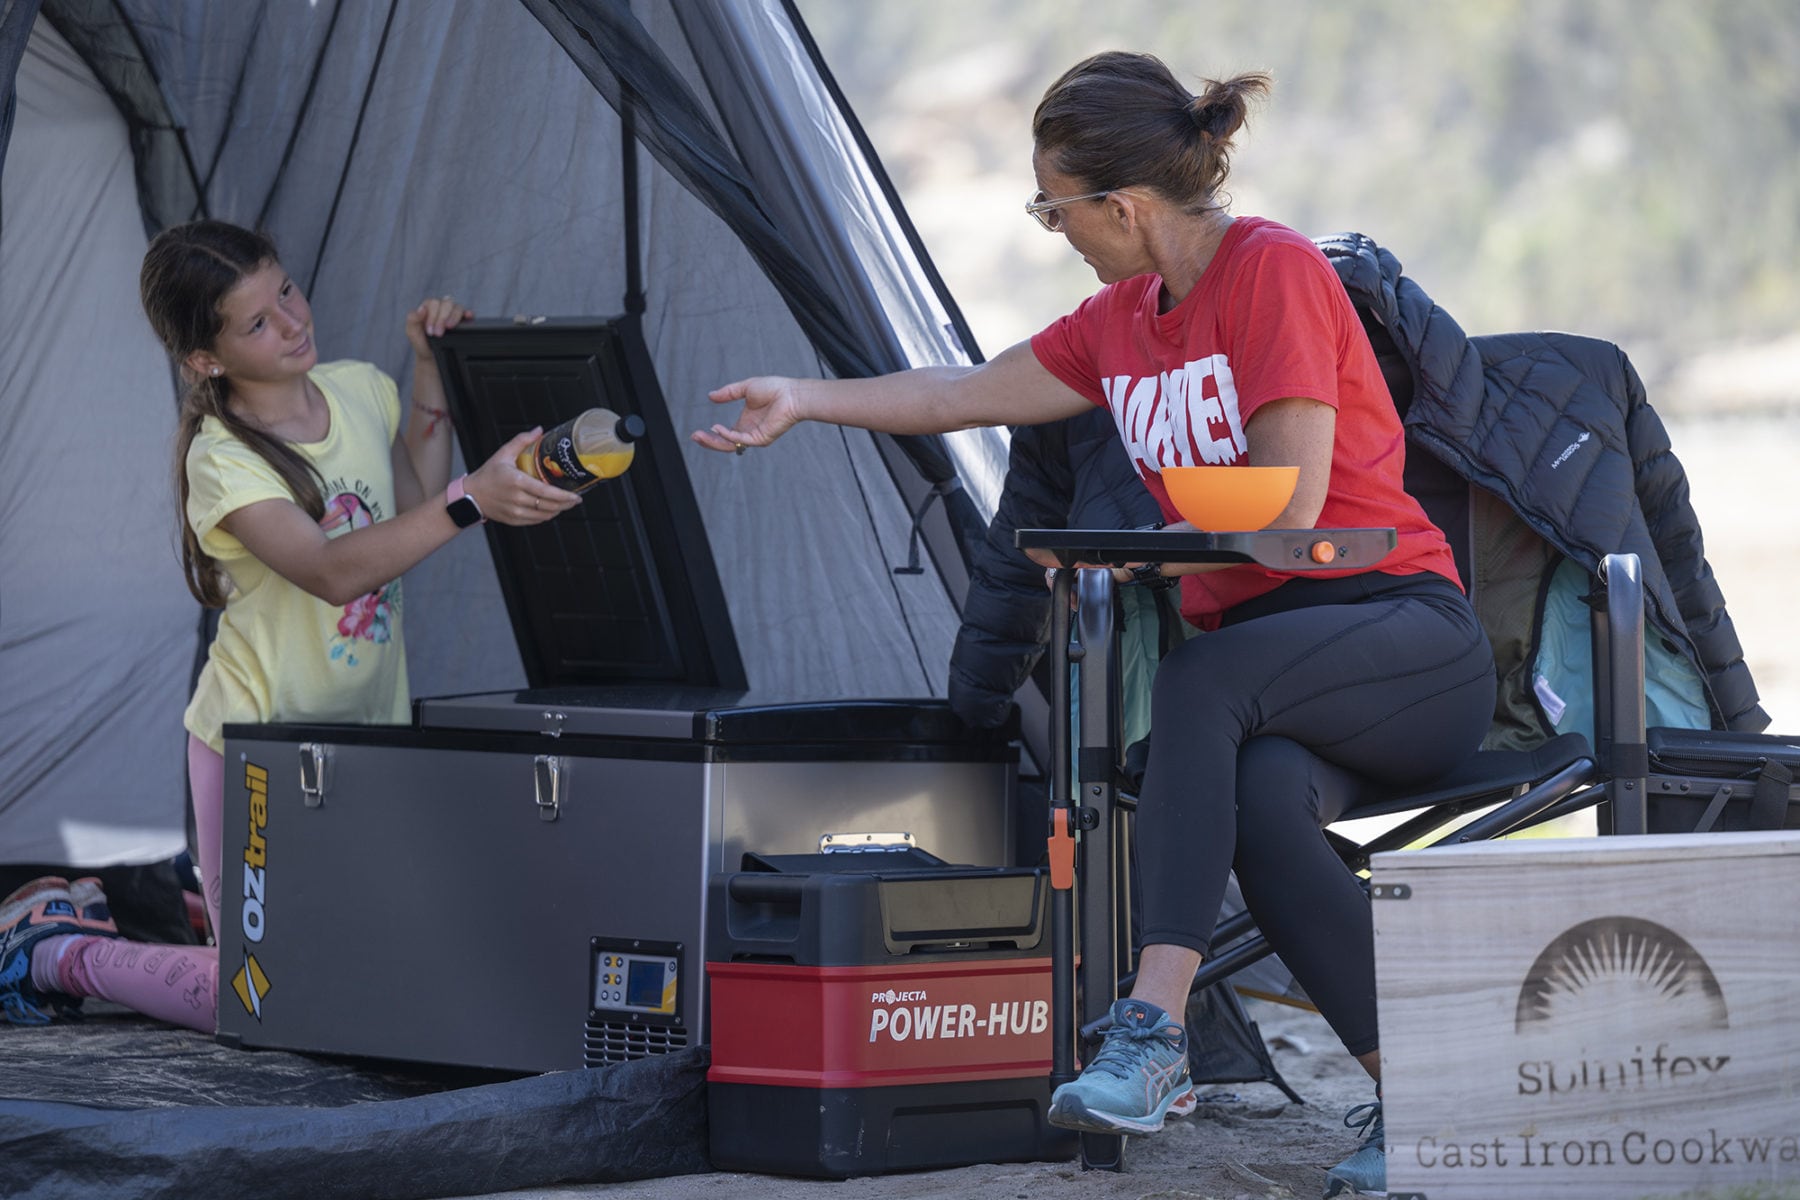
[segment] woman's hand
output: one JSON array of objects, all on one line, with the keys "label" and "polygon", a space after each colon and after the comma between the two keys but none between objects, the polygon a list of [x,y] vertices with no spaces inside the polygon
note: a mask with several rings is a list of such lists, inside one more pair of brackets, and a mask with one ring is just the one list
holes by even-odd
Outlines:
[{"label": "woman's hand", "polygon": [[580,504],[581,496],[537,479],[518,469],[517,457],[543,433],[541,427],[519,434],[505,444],[485,463],[466,477],[464,487],[488,520],[511,526],[528,526],[542,523]]},{"label": "woman's hand", "polygon": [[716,405],[742,400],[743,406],[733,427],[715,423],[710,429],[691,433],[691,440],[707,448],[722,452],[742,452],[745,448],[767,446],[802,419],[794,379],[766,376],[737,381],[709,392],[709,397]]},{"label": "woman's hand", "polygon": [[475,314],[447,296],[427,298],[407,314],[404,331],[417,359],[424,361],[434,361],[427,337],[437,337],[465,320],[473,318]]}]

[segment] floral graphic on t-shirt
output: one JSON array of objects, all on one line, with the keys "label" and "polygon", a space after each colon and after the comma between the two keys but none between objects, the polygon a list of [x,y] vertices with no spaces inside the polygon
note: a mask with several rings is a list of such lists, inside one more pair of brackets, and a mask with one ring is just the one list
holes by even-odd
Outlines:
[{"label": "floral graphic on t-shirt", "polygon": [[[362,595],[346,605],[335,627],[342,640],[334,640],[329,653],[332,661],[341,661],[350,668],[359,664],[354,645],[359,640],[379,644],[388,642],[392,635],[394,608],[398,601],[399,580],[395,580],[372,592]],[[328,501],[320,526],[330,537],[346,531],[364,528],[374,523],[376,517],[363,499],[353,491],[339,492]]]}]

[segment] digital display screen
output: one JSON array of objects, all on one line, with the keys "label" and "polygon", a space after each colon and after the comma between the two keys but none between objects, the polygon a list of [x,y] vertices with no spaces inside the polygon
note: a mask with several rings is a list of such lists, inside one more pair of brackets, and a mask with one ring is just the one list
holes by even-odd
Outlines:
[{"label": "digital display screen", "polygon": [[661,1010],[663,999],[663,964],[659,961],[634,959],[629,962],[626,983],[626,1003],[631,1006],[656,1010]]}]

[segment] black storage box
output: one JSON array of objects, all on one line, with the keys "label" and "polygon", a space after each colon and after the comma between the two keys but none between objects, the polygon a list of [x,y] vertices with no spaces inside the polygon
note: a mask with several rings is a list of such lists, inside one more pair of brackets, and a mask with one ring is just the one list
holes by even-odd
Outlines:
[{"label": "black storage box", "polygon": [[1800,744],[1787,737],[1742,733],[1655,727],[1646,732],[1652,773],[1647,791],[1648,831],[1655,833],[1672,833],[1788,829],[1800,828],[1800,803],[1796,802],[1794,779],[1800,772]]}]

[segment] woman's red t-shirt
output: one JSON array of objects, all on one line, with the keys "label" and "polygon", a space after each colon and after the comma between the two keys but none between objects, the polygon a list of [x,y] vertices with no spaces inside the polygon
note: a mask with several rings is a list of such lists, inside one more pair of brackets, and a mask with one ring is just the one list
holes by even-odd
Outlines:
[{"label": "woman's red t-shirt", "polygon": [[[1183,465],[1249,465],[1244,427],[1263,404],[1290,396],[1316,400],[1337,409],[1330,482],[1319,528],[1395,527],[1398,546],[1373,569],[1400,575],[1430,571],[1460,584],[1448,542],[1402,485],[1404,442],[1402,427],[1359,319],[1333,268],[1312,241],[1278,223],[1255,217],[1238,217],[1192,291],[1168,313],[1158,313],[1162,277],[1143,275],[1109,285],[1031,339],[1036,358],[1056,377],[1112,414],[1130,457],[1169,522],[1180,521],[1160,480],[1160,467]],[[1182,578],[1183,616],[1202,628],[1216,628],[1223,611],[1273,589],[1297,574],[1249,564]],[[1304,572],[1308,577],[1340,577],[1358,570]]]}]

